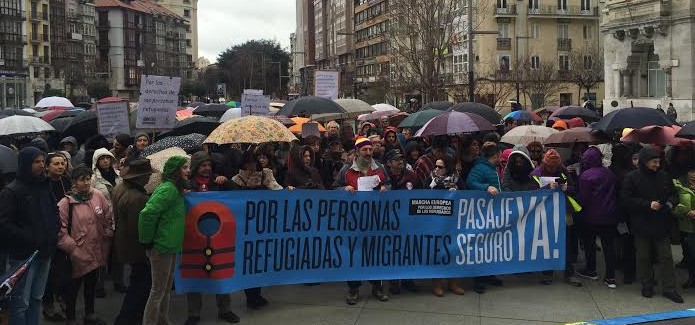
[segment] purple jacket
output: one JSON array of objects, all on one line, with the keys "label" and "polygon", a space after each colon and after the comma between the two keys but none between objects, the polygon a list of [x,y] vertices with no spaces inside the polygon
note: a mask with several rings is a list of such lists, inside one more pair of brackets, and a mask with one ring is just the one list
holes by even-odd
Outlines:
[{"label": "purple jacket", "polygon": [[577,199],[583,208],[579,216],[587,223],[591,225],[615,225],[619,222],[615,213],[617,200],[617,178],[611,170],[602,165],[602,153],[596,148],[591,146],[583,155],[581,163],[583,172],[579,178],[579,182]]}]

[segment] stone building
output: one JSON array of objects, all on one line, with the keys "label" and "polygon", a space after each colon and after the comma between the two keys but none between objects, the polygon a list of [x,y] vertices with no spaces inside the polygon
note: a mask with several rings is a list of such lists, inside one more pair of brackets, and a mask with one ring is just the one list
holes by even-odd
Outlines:
[{"label": "stone building", "polygon": [[609,112],[616,108],[633,107],[656,107],[660,104],[665,110],[669,103],[673,103],[678,112],[678,120],[683,121],[693,120],[693,102],[695,98],[695,89],[692,84],[695,72],[693,40],[695,23],[695,2],[680,0],[607,0],[603,11],[601,30],[605,46],[604,54],[606,95],[604,101],[604,111]]},{"label": "stone building", "polygon": [[26,104],[26,88],[28,67],[28,63],[25,59],[24,54],[24,48],[27,43],[26,31],[24,21],[26,18],[26,9],[24,0],[2,0],[0,3],[0,108],[9,107],[20,107]]}]

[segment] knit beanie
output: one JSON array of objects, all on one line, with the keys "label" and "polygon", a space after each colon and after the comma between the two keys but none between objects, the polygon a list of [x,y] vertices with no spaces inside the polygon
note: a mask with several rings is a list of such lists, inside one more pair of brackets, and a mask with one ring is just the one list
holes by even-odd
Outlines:
[{"label": "knit beanie", "polygon": [[372,142],[367,138],[363,136],[358,136],[355,140],[355,147],[354,145],[355,150],[358,150],[365,146],[372,146]]},{"label": "knit beanie", "polygon": [[562,160],[559,153],[554,149],[549,149],[545,154],[543,157],[542,162],[545,166],[546,165],[551,168],[557,168],[561,167],[562,163]]},{"label": "knit beanie", "polygon": [[181,169],[182,166],[188,162],[188,158],[181,156],[171,156],[166,162],[163,168],[162,178],[168,180],[174,180],[174,174]]}]

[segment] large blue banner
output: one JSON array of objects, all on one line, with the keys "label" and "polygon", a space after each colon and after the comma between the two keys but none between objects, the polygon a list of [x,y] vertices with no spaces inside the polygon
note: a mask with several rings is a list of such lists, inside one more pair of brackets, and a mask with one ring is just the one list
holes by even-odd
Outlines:
[{"label": "large blue banner", "polygon": [[346,193],[342,191],[283,190],[279,191],[240,191],[193,193],[186,195],[186,231],[183,250],[176,269],[176,288],[178,292],[224,293],[248,288],[284,284],[354,280],[370,280],[465,277],[563,269],[565,258],[565,197],[561,192],[546,190],[506,193],[494,197],[484,192],[427,190]]}]

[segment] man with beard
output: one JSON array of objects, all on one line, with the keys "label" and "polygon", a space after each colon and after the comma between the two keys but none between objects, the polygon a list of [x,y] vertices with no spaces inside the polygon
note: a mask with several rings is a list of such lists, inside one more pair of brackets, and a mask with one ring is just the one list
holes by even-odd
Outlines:
[{"label": "man with beard", "polygon": [[534,142],[529,143],[526,147],[529,153],[529,158],[533,161],[534,165],[534,167],[539,167],[543,159],[544,150],[543,146],[540,142],[536,141],[532,141]]},{"label": "man with beard", "polygon": [[[212,157],[204,151],[195,152],[191,157],[191,176],[189,180],[190,190],[194,192],[201,192],[227,190],[231,190],[233,187],[232,181],[223,176],[218,176],[213,173]],[[202,304],[202,293],[187,293],[188,317],[185,323],[187,325],[194,325],[200,323]],[[236,323],[240,321],[239,317],[231,311],[231,294],[217,294],[216,299],[219,319],[229,323]],[[257,289],[259,296],[261,289]],[[248,291],[253,289],[246,289]]]},{"label": "man with beard", "polygon": [[[372,155],[373,147],[369,139],[361,136],[356,138],[355,144],[355,148],[357,155],[351,165],[347,165],[341,172],[339,177],[334,185],[335,188],[343,189],[351,193],[356,191],[375,190],[386,191],[388,180],[383,167],[374,160]],[[350,305],[355,305],[359,299],[359,288],[361,285],[361,281],[347,281],[349,289],[346,298],[346,303]],[[380,301],[387,301],[391,298],[384,292],[382,281],[371,280],[372,288],[372,295]],[[368,178],[364,183],[371,183],[368,188],[359,188],[358,181],[361,178]]]}]

